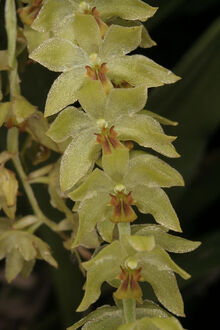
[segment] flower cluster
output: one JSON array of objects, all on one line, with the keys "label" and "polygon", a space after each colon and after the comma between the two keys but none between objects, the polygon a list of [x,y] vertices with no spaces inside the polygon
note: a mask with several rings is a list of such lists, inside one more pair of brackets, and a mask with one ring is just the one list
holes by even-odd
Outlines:
[{"label": "flower cluster", "polygon": [[[76,329],[85,324],[85,328],[91,324],[97,329],[102,329],[111,322],[112,329],[169,329],[182,330],[181,324],[168,312],[184,317],[183,303],[176,280],[175,272],[185,279],[191,277],[171,259],[168,252],[182,253],[194,250],[200,244],[169,234],[169,230],[181,232],[178,218],[164,189],[184,185],[183,179],[178,172],[158,157],[157,153],[170,158],[180,157],[173,144],[176,137],[166,135],[161,124],[176,126],[176,123],[151,112],[145,108],[149,88],[177,82],[179,78],[169,70],[164,68],[150,59],[141,55],[128,55],[139,46],[146,48],[155,45],[142,23],[152,16],[157,10],[141,0],[47,0],[39,1],[34,0],[18,11],[24,26],[24,33],[30,54],[30,59],[41,64],[50,70],[61,73],[54,82],[48,94],[45,109],[45,116],[57,115],[47,131],[47,137],[55,147],[50,148],[63,154],[60,161],[47,178],[52,201],[57,208],[67,214],[68,222],[71,216],[60,196],[69,196],[75,203],[73,211],[75,224],[68,225],[74,232],[65,244],[70,250],[83,246],[96,248],[92,259],[82,264],[87,273],[84,297],[77,311],[84,311],[99,298],[103,281],[115,288],[114,297],[117,307],[108,306],[97,310],[69,329]],[[19,241],[25,239],[32,252],[31,256],[26,256],[20,244],[1,253],[12,258],[15,253],[21,260],[18,271],[22,271],[24,260],[28,262],[37,257],[45,259],[45,246],[41,249],[42,243],[33,236],[18,231]],[[19,119],[17,107],[11,107],[10,117],[5,116],[6,123],[13,122],[13,127],[24,122],[33,131],[35,114]],[[143,298],[142,286],[141,282],[148,282],[152,287],[158,300],[169,312]],[[158,224],[136,224],[141,213],[151,215]],[[59,171],[60,187],[55,183],[53,175]],[[91,246],[88,241],[94,234],[97,242]],[[14,100],[18,105],[25,102],[21,97]],[[56,265],[51,256],[49,263]],[[7,232],[2,240],[7,241]],[[149,149],[155,151],[153,156]]]}]

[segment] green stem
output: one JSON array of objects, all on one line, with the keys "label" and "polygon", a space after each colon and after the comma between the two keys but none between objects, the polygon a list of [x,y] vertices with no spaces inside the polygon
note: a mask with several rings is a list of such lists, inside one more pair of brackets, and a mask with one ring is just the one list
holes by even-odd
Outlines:
[{"label": "green stem", "polygon": [[14,154],[14,156],[12,160],[18,174],[20,178],[28,198],[32,208],[35,214],[41,222],[45,224],[53,230],[56,231],[56,229],[57,225],[43,214],[39,206],[32,189],[28,181],[28,179],[24,171],[19,158],[18,145],[18,137],[19,139],[18,129],[14,127],[8,130],[7,143],[9,152],[15,153]]},{"label": "green stem", "polygon": [[[124,313],[125,323],[134,322],[136,319],[136,303],[135,299],[123,299],[123,309]],[[118,225],[119,235],[120,239],[121,239],[123,235],[131,235],[131,230],[130,223],[121,223],[119,224]]]}]

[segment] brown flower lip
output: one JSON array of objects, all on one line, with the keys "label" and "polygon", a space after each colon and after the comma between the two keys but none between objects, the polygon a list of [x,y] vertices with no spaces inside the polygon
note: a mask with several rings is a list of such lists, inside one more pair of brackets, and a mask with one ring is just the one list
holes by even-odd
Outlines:
[{"label": "brown flower lip", "polygon": [[136,269],[134,270],[121,267],[121,273],[118,278],[122,281],[120,286],[114,294],[117,299],[134,299],[138,301],[139,303],[143,303],[143,302],[142,298],[143,294],[138,282],[139,281],[141,280],[141,272],[142,268]]},{"label": "brown flower lip", "polygon": [[114,209],[110,220],[115,223],[123,223],[128,222],[128,223],[132,222],[137,219],[137,215],[136,214],[131,206],[132,205],[134,205],[134,201],[132,197],[132,193],[126,194],[123,192],[117,192],[117,194],[116,195],[110,194],[111,198],[111,203],[110,201],[111,207],[112,205]]}]

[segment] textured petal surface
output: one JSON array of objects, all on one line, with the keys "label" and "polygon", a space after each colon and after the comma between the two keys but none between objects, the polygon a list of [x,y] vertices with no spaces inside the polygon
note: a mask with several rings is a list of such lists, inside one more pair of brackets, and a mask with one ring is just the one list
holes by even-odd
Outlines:
[{"label": "textured petal surface", "polygon": [[68,71],[77,66],[86,66],[88,59],[86,55],[83,50],[68,40],[63,39],[59,38],[51,38],[42,43],[42,44],[31,53],[29,57],[35,61],[39,62],[42,65],[48,68],[49,70],[59,72]]},{"label": "textured petal surface", "polygon": [[74,25],[74,29],[75,37],[79,46],[89,55],[93,53],[98,53],[102,41],[99,27],[94,17],[90,15],[78,14],[76,14],[75,17],[73,24]]},{"label": "textured petal surface", "polygon": [[79,134],[79,132],[84,130],[90,128],[90,121],[87,115],[82,111],[81,111],[74,107],[68,107],[60,113],[52,124],[47,132],[47,134],[50,138],[56,142],[61,142],[65,140],[69,137],[74,137]]},{"label": "textured petal surface", "polygon": [[173,83],[180,79],[180,78],[175,75],[169,70],[164,68],[148,58],[140,55],[135,55],[131,56],[126,56],[119,58],[115,58],[111,60],[108,64],[109,71],[108,75],[110,79],[117,82],[123,80],[129,83],[133,86],[141,84],[145,84],[148,88],[160,86],[166,84]]},{"label": "textured petal surface", "polygon": [[146,103],[147,99],[147,89],[145,85],[143,85],[133,88],[116,88],[111,90],[107,99],[107,101],[105,115],[106,120],[109,120],[114,122],[115,118],[117,118],[124,115],[128,115],[133,114],[141,110],[142,110]]},{"label": "textured petal surface", "polygon": [[141,184],[145,185],[149,187],[162,187],[183,186],[184,182],[182,176],[176,170],[166,163],[157,157],[147,153],[141,152],[135,152],[135,156],[130,160],[129,165],[129,169],[124,179],[127,184],[134,186],[137,184]]},{"label": "textured petal surface", "polygon": [[142,26],[136,27],[138,26],[132,27],[124,27],[117,25],[111,25],[106,34],[100,51],[100,57],[101,57],[103,61],[105,61],[112,57],[124,55],[131,52],[133,50],[137,48],[140,43],[141,40]]},{"label": "textured petal surface", "polygon": [[139,114],[136,114],[132,116],[125,116],[118,118],[115,124],[115,130],[118,132],[120,140],[131,140],[145,147],[151,148],[160,153],[166,156],[175,158],[176,157],[180,157],[171,143],[176,138],[174,137],[165,135],[159,123],[154,119],[148,116]]},{"label": "textured petal surface", "polygon": [[154,8],[139,0],[124,0],[119,2],[118,0],[98,0],[96,3],[97,8],[100,12],[101,16],[105,18],[116,17],[120,17],[129,20],[135,20],[146,21],[149,17],[153,16],[157,9],[158,8]]},{"label": "textured petal surface", "polygon": [[38,30],[36,31],[45,32],[51,31],[57,28],[57,24],[58,26],[66,16],[70,14],[73,10],[73,6],[70,1],[66,0],[47,0],[45,1],[44,1],[43,5],[37,17],[34,21],[32,25],[32,28]]},{"label": "textured petal surface", "polygon": [[183,301],[177,285],[176,279],[174,274],[170,271],[159,271],[157,267],[149,264],[143,266],[141,274],[144,280],[150,283],[153,288],[156,295],[161,304],[165,306],[169,311],[179,316],[184,316]]},{"label": "textured petal surface", "polygon": [[62,73],[54,82],[48,94],[46,102],[45,111],[45,116],[49,116],[55,114],[67,106],[74,103],[77,100],[76,93],[83,83],[85,79],[85,68],[75,67],[70,71]]},{"label": "textured petal surface", "polygon": [[62,158],[61,165],[61,172],[60,176],[61,184],[61,189],[64,191],[70,189],[81,179],[82,179],[93,166],[94,165],[96,152],[101,148],[96,143],[96,139],[95,135],[91,135],[91,131],[89,130],[82,134],[78,135],[70,144],[66,150]]},{"label": "textured petal surface", "polygon": [[170,202],[168,197],[162,189],[158,188],[148,188],[144,186],[139,185],[134,188],[132,194],[138,208],[142,213],[148,213],[152,214],[157,222],[163,225],[167,228],[180,232],[181,230],[178,218]]},{"label": "textured petal surface", "polygon": [[87,273],[87,279],[85,289],[85,294],[83,299],[79,307],[78,306],[78,311],[83,311],[87,309],[89,305],[96,301],[100,295],[101,291],[101,286],[104,281],[111,280],[118,276],[121,272],[120,265],[122,261],[125,256],[125,252],[122,250],[119,242],[115,241],[103,249],[90,261],[83,264],[85,268],[88,272]]},{"label": "textured petal surface", "polygon": [[110,192],[113,188],[113,183],[111,179],[102,171],[101,170],[96,168],[89,176],[80,186],[80,187],[75,190],[69,194],[70,198],[71,198],[75,201],[79,201],[84,199],[89,198],[94,195],[95,195],[96,192]]}]

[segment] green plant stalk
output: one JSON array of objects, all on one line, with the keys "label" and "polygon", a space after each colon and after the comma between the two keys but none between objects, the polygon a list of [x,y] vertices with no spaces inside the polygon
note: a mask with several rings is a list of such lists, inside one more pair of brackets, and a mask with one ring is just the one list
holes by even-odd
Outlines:
[{"label": "green plant stalk", "polygon": [[[123,309],[125,321],[126,324],[132,322],[134,322],[136,319],[136,300],[134,299],[123,299],[122,304],[123,302]],[[131,235],[131,230],[130,223],[120,223],[118,224],[119,236],[120,240],[122,236],[125,235]]]},{"label": "green plant stalk", "polygon": [[43,223],[45,224],[53,230],[56,231],[56,224],[45,216],[42,212],[39,206],[35,196],[31,187],[28,181],[27,175],[24,171],[19,158],[18,141],[19,137],[18,130],[17,128],[12,128],[8,130],[7,142],[8,148],[10,152],[14,153],[14,156],[12,160],[18,174],[20,178],[28,198],[32,208],[35,214],[39,219],[40,223],[39,225]]}]

